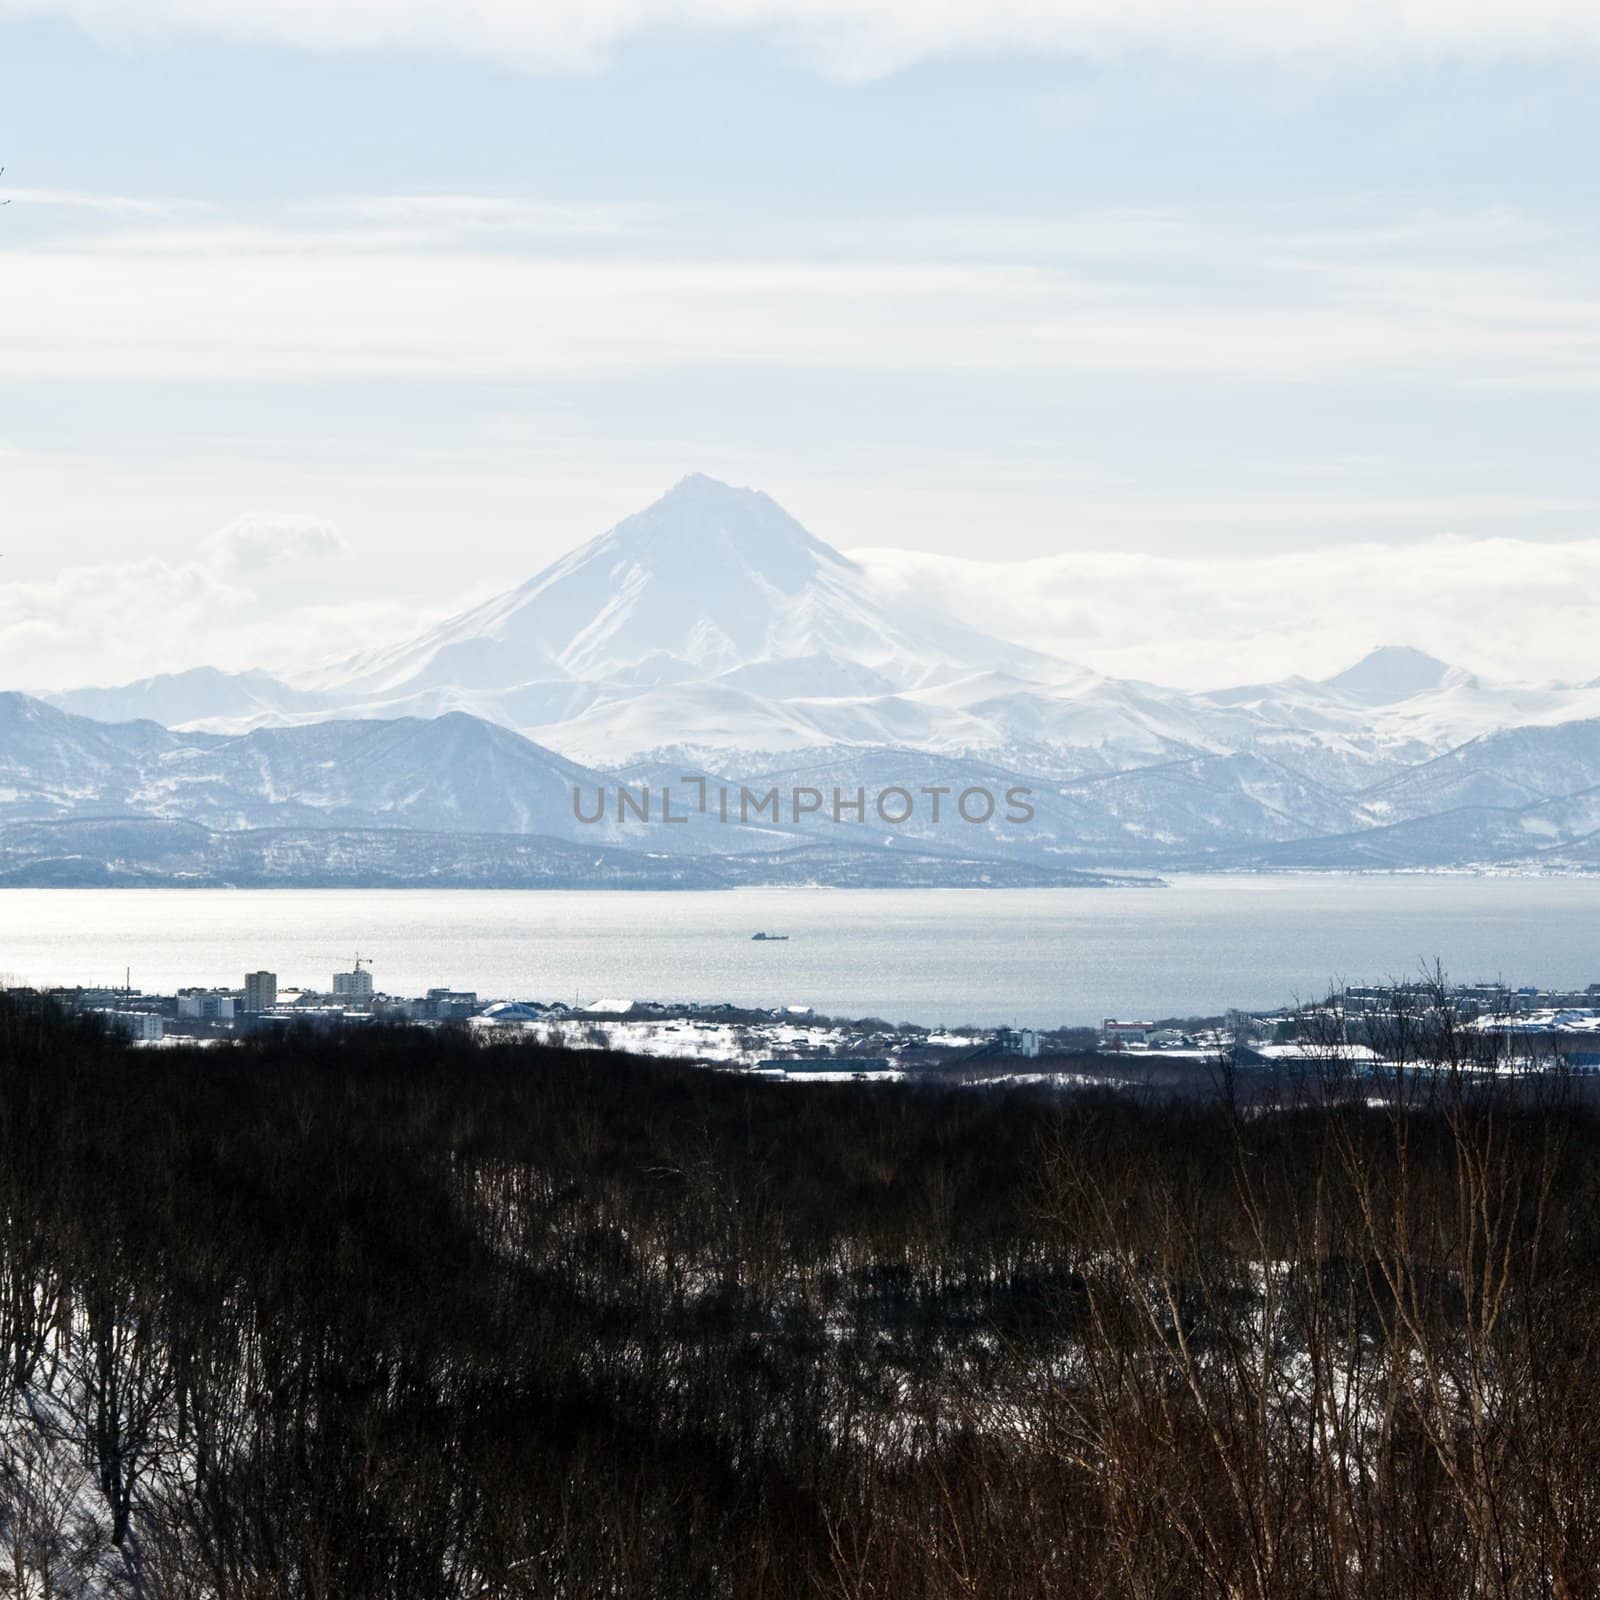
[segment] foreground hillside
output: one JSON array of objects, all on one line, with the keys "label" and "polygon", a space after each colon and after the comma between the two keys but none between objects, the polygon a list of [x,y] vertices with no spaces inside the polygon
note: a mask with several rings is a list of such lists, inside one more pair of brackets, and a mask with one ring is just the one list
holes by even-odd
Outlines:
[{"label": "foreground hillside", "polygon": [[1227,1595],[1255,1599],[1587,1594],[1599,1563],[1600,1215],[1592,1184],[1600,1123],[1558,1092],[1507,1098],[1447,1074],[1407,1112],[1370,1107],[1371,1084],[1345,1097],[1331,1064],[1311,1102],[1267,1116],[1228,1097],[1161,1106],[1103,1099],[1058,1103],[911,1087],[784,1086],[641,1061],[398,1031],[181,1052],[132,1051],[17,995],[0,998],[0,1569],[19,1594],[197,1600],[634,1596],[642,1597]]}]

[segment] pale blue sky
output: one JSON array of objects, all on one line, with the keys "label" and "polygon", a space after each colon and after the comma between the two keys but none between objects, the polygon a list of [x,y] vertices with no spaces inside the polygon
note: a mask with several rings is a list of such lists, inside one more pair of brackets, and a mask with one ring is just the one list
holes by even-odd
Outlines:
[{"label": "pale blue sky", "polygon": [[[126,675],[208,655],[291,666],[337,629],[369,634],[519,579],[694,469],[768,488],[829,542],[1016,560],[1064,553],[1142,555],[1204,571],[1388,544],[1416,575],[1440,538],[1485,615],[1453,655],[1490,670],[1594,676],[1573,629],[1540,625],[1572,597],[1529,586],[1541,545],[1600,539],[1595,440],[1600,369],[1600,33],[1574,6],[1489,4],[1464,37],[1450,9],[1414,5],[1408,37],[1279,37],[1264,0],[1214,7],[1215,35],[1154,19],[1120,34],[1087,3],[1034,9],[1060,26],[962,31],[979,8],[876,0],[890,44],[807,22],[803,5],[726,6],[779,20],[736,33],[680,20],[696,3],[621,8],[657,20],[572,56],[576,37],[480,0],[477,31],[425,0],[369,6],[374,40],[314,39],[298,7],[218,5],[226,31],[183,31],[160,0],[124,4],[0,2],[0,157],[13,203],[0,212],[1,673],[25,684]],[[1193,681],[1321,668],[1407,624],[1400,601],[1373,618],[1318,617],[1286,637],[1257,618],[1212,625],[1191,598],[1089,664]],[[237,517],[333,527],[345,553],[266,584],[207,567],[194,548]],[[129,623],[163,593],[189,596],[158,637]],[[107,597],[92,646],[74,636],[90,593]]]}]

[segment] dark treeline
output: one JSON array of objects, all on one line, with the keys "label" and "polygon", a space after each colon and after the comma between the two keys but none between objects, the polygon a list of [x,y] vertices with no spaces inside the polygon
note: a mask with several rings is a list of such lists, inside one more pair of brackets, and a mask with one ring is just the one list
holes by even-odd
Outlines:
[{"label": "dark treeline", "polygon": [[195,1600],[646,1596],[1017,1597],[1575,1597],[1597,1593],[1600,1544],[1600,1125],[1558,1082],[1509,1088],[1456,1062],[1383,1096],[1329,1062],[1314,1096],[1245,1104],[1227,1081],[1209,1099],[1162,1104],[894,1087],[771,1084],[667,1064],[404,1030],[268,1039],[204,1050],[137,1051],[22,994],[0,997],[0,1594]]}]

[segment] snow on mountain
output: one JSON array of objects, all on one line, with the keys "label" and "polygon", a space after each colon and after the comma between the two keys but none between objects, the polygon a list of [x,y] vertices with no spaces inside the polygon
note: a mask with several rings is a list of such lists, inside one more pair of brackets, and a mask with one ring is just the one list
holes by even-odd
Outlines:
[{"label": "snow on mountain", "polygon": [[863,568],[810,533],[765,494],[692,475],[649,507],[558,560],[526,583],[402,643],[340,659],[290,686],[261,674],[191,673],[56,698],[65,706],[111,720],[150,715],[167,725],[221,733],[346,718],[434,718],[456,711],[511,728],[577,761],[608,768],[653,755],[737,765],[812,748],[887,746],[959,754],[1063,777],[1246,751],[1300,773],[1306,780],[1352,793],[1467,739],[1502,727],[1600,712],[1600,690],[1509,690],[1485,684],[1418,651],[1388,646],[1322,684],[1299,679],[1197,695],[1103,676],[922,612],[882,590]]},{"label": "snow on mountain", "polygon": [[65,711],[113,723],[147,719],[173,728],[208,721],[255,721],[327,709],[323,697],[293,687],[263,672],[226,673],[210,667],[198,667],[181,673],[165,674],[113,688],[87,688],[41,697]]},{"label": "snow on mountain", "polygon": [[[1041,795],[1034,832],[1001,852],[1156,865],[1254,849],[1358,861],[1478,859],[1473,851],[1576,847],[1578,822],[1547,808],[1600,784],[1600,685],[1495,685],[1407,646],[1385,646],[1322,682],[1299,678],[1192,693],[1102,675],[921,611],[800,525],[766,495],[695,476],[514,589],[401,643],[343,658],[295,682],[203,669],[58,697],[58,709],[16,696],[0,698],[0,820],[132,811],[228,829],[329,826],[518,834],[544,830],[580,842],[626,844],[609,822],[587,835],[571,818],[571,787],[641,762],[729,776],[826,769],[846,788],[899,772],[984,771],[998,780],[1027,774]],[[664,853],[792,848],[795,831],[708,835],[701,823],[657,831],[650,848]]]},{"label": "snow on mountain", "polygon": [[1383,646],[1372,651],[1355,664],[1325,681],[1327,686],[1346,698],[1368,706],[1388,706],[1444,687],[1469,676],[1420,650],[1405,646]]},{"label": "snow on mountain", "polygon": [[[1090,880],[1029,837],[1010,851],[953,815],[921,837],[887,838],[880,827],[838,827],[825,811],[798,822],[788,805],[744,819],[698,803],[679,766],[631,781],[630,792],[651,819],[621,812],[618,781],[565,760],[507,729],[454,712],[435,719],[363,720],[260,729],[236,736],[166,730],[153,723],[101,724],[18,695],[0,696],[0,883],[227,882],[441,882],[713,887],[752,882],[1067,884]],[[663,781],[674,785],[673,825],[664,825]]]},{"label": "snow on mountain", "polygon": [[[751,775],[750,784],[811,785],[830,793],[864,787],[870,793],[892,784],[922,791],[923,786],[940,786],[949,798],[971,784],[1002,800],[1016,785],[1026,789],[1031,816],[1025,825],[1001,825],[992,830],[996,844],[1006,852],[1067,857],[1079,862],[1127,866],[1162,858],[1198,856],[1213,848],[1308,837],[1359,826],[1365,815],[1360,804],[1329,792],[1262,758],[1246,755],[1205,756],[1059,782],[963,757],[899,750],[863,751],[841,748],[798,764]],[[949,839],[951,830],[934,828],[926,811],[904,829],[908,835],[930,842]],[[946,813],[956,804],[946,798]]]},{"label": "snow on mountain", "polygon": [[[140,723],[105,725],[15,694],[0,696],[0,876],[14,881],[319,881],[318,852],[326,854],[326,881],[404,881],[408,851],[416,882],[583,882],[587,850],[596,883],[683,884],[681,862],[704,863],[704,882],[1068,882],[1073,869],[1228,866],[1443,867],[1489,863],[1600,866],[1600,720],[1494,733],[1353,795],[1254,751],[1202,754],[1067,778],[955,754],[872,745],[798,746],[787,761],[701,768],[707,783],[870,796],[890,786],[946,796],[942,821],[931,817],[925,797],[908,826],[884,826],[871,812],[833,819],[829,801],[807,817],[728,819],[695,805],[682,762],[637,766],[608,778],[499,727],[455,712],[434,719],[363,719],[217,735]],[[680,827],[622,821],[616,809],[619,782],[651,785],[658,820],[660,784],[675,785]],[[1002,808],[1025,789],[1026,824],[972,827],[951,798],[970,786],[988,790]],[[582,823],[573,813],[573,790],[606,806],[602,823]]]},{"label": "snow on mountain", "polygon": [[153,721],[111,725],[68,714],[39,700],[14,692],[0,693],[0,818],[47,818],[90,805],[112,811],[125,808],[138,787],[144,767],[171,746],[174,736]]},{"label": "snow on mountain", "polygon": [[211,827],[238,828],[318,821],[346,825],[386,825],[438,831],[566,834],[572,819],[571,787],[591,778],[587,772],[505,730],[457,713],[432,720],[330,722],[302,728],[263,728],[238,737],[188,737],[148,774],[144,788],[134,797],[143,809],[159,812],[170,807]]},{"label": "snow on mountain", "polygon": [[1195,752],[1224,751],[1267,731],[1250,715],[1152,686],[1122,683],[885,599],[856,564],[811,534],[765,495],[695,476],[517,588],[401,645],[336,662],[306,682],[346,714],[435,715],[452,708],[506,723],[582,762],[612,766],[657,753],[732,760],[842,744],[907,747],[1033,762],[1053,772],[1103,770]]},{"label": "snow on mountain", "polygon": [[1466,743],[1374,789],[1366,798],[1376,814],[1387,820],[1407,820],[1469,806],[1510,809],[1562,798],[1600,787],[1600,718],[1541,727],[1531,726],[1496,732]]},{"label": "snow on mountain", "polygon": [[573,788],[603,783],[601,777],[507,730],[457,713],[436,719],[368,720],[261,729],[239,736],[168,730],[152,722],[109,724],[77,716],[17,693],[0,695],[0,820],[135,816],[180,819],[223,830],[291,826],[399,827],[442,832],[547,834],[596,844],[617,835],[615,822],[581,825],[573,815]]},{"label": "snow on mountain", "polygon": [[787,663],[829,676],[849,667],[864,668],[894,686],[909,687],[951,667],[1014,664],[1056,674],[1071,669],[980,634],[892,608],[875,597],[856,564],[816,538],[766,495],[696,475],[684,479],[658,501],[551,565],[526,583],[395,648],[350,658],[313,675],[314,685],[327,693],[391,694],[412,687],[498,688],[561,677],[641,687],[704,679],[760,664]]},{"label": "snow on mountain", "polygon": [[1268,730],[1255,746],[1340,788],[1361,789],[1472,740],[1519,726],[1553,726],[1600,716],[1600,691],[1590,686],[1495,684],[1411,650],[1387,647],[1370,654],[1345,672],[1320,682],[1300,678],[1206,692],[1196,697],[1210,704],[1251,713]]},{"label": "snow on mountain", "polygon": [[1600,717],[1600,689],[1559,685],[1498,685],[1468,677],[1381,710],[1376,717],[1375,732],[1394,744],[1420,744],[1438,752],[1476,738],[1524,726],[1550,727]]}]

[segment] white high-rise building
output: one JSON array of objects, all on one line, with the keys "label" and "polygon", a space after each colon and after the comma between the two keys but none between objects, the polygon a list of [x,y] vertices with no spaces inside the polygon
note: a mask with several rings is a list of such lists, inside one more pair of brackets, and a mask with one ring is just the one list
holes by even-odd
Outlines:
[{"label": "white high-rise building", "polygon": [[359,962],[353,972],[336,973],[333,978],[333,992],[335,997],[358,1005],[369,1004],[373,997],[374,987],[370,972],[363,970]]}]

